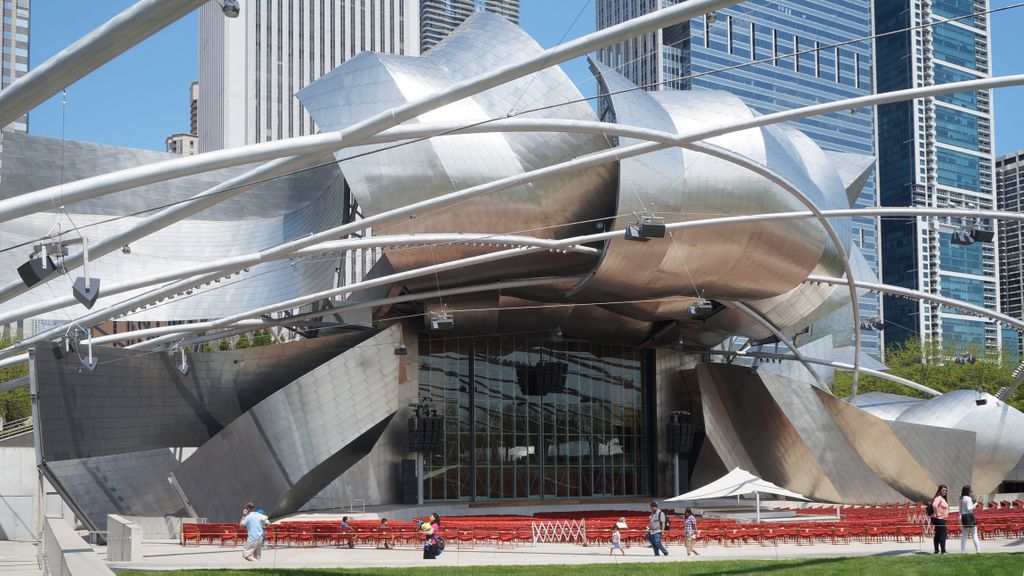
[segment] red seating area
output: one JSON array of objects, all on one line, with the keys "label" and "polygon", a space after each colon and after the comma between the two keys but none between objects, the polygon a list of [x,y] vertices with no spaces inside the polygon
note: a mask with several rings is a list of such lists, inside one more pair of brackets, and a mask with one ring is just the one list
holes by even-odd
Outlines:
[{"label": "red seating area", "polygon": [[[742,546],[747,545],[776,546],[781,543],[813,546],[817,543],[846,544],[851,542],[920,541],[932,532],[923,503],[841,507],[839,520],[814,520],[742,524],[732,520],[699,518],[698,545]],[[440,534],[450,547],[468,548],[478,546],[513,547],[542,542],[562,542],[604,547],[611,540],[612,527],[623,517],[628,527],[619,531],[626,545],[644,545],[649,514],[645,511],[627,510],[588,511],[538,513],[532,516],[496,515],[448,516],[443,518]],[[352,520],[344,530],[338,521],[282,521],[266,527],[267,546],[420,547],[424,541],[414,521],[389,520],[387,529],[381,528],[378,520]],[[976,508],[980,538],[1024,538],[1024,502],[1017,500]],[[235,524],[182,524],[181,545],[217,544],[221,546],[243,544],[247,538],[245,529]],[[665,544],[683,544],[683,520],[671,510],[665,510],[671,518],[671,527],[663,537]],[[835,516],[835,506],[798,508],[797,515]],[[958,515],[953,511],[949,518],[950,538],[960,537]]]}]

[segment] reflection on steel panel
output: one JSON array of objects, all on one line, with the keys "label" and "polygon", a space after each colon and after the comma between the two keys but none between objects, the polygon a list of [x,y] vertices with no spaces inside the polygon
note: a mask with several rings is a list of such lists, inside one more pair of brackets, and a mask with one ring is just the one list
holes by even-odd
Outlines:
[{"label": "reflection on steel panel", "polygon": [[183,504],[167,480],[177,462],[169,448],[158,449],[87,458],[43,462],[49,474],[71,501],[71,505],[86,517],[82,519],[96,530],[105,530],[108,514],[114,514],[161,517],[166,514],[177,514],[183,509]]},{"label": "reflection on steel panel", "polygon": [[[101,257],[92,252],[89,266],[90,276],[101,278],[105,287],[238,254],[251,253],[341,224],[345,210],[340,172],[334,163],[265,182],[248,191],[132,243],[130,255],[117,251]],[[170,154],[5,132],[0,154],[0,199],[60,184],[60,178],[69,181],[173,158]],[[178,297],[133,313],[129,320],[189,320],[218,317],[333,287],[333,267],[299,261],[259,265],[239,275],[204,288],[198,288],[188,297]],[[187,199],[250,169],[251,165],[174,179],[65,206],[75,226],[87,230],[92,243],[123,231],[152,213],[135,214]],[[55,221],[61,222],[65,233],[73,227],[57,210],[25,216],[4,224],[4,244],[31,242],[48,234]],[[0,282],[20,281],[15,269],[24,262],[25,254],[19,250],[0,253]],[[37,303],[51,293],[44,288],[42,293],[33,291],[0,303],[0,313]],[[121,295],[101,295],[96,305],[101,307],[142,292],[141,288]],[[85,310],[76,306],[68,313]]]},{"label": "reflection on steel panel", "polygon": [[698,368],[707,434],[728,469],[740,466],[770,481],[818,500],[836,502],[894,502],[903,498],[885,483],[865,464],[811,386],[772,374],[760,374],[745,367],[702,363]]},{"label": "reflection on steel panel", "polygon": [[898,416],[897,422],[923,424],[976,432],[976,439],[971,484],[977,494],[992,493],[1024,455],[1024,414],[989,394],[967,390],[949,392],[907,409]]},{"label": "reflection on steel panel", "polygon": [[[605,138],[596,135],[557,133],[495,133],[450,135],[386,150],[384,146],[351,148],[337,153],[339,159],[375,149],[377,153],[344,161],[344,174],[362,208],[369,215],[579,157],[609,147]],[[297,94],[322,131],[338,130],[394,106],[446,89],[452,84],[499,65],[541,52],[535,42],[516,26],[495,15],[483,12],[467,20],[442,46],[419,58],[364,53],[350,59]],[[598,231],[593,221],[612,215],[615,166],[610,164],[470,199],[447,209],[424,214],[388,227],[388,233],[451,231],[495,233],[526,231],[543,238],[561,238]],[[570,80],[557,66],[458,101],[422,115],[419,120],[472,122],[506,115],[513,109],[551,105],[582,98]],[[494,250],[457,245],[436,246],[429,250],[388,250],[388,258],[399,271]],[[588,105],[579,102],[533,113],[530,117],[596,120]],[[478,281],[493,273],[505,277],[525,273],[518,261],[512,269],[507,265],[487,265],[473,272]],[[562,260],[535,259],[557,270]],[[536,273],[536,263],[525,266]]]},{"label": "reflection on steel panel", "polygon": [[866,463],[877,475],[911,501],[926,501],[933,496],[938,485],[961,486],[970,482],[976,434],[966,431],[883,420],[821,390],[816,390],[819,397]]},{"label": "reflection on steel panel", "polygon": [[399,326],[395,325],[298,379],[262,402],[224,429],[175,469],[173,475],[197,515],[215,521],[232,521],[237,519],[241,504],[248,500],[254,501],[274,517],[294,512],[370,451],[398,409],[399,358],[393,353],[400,336]]},{"label": "reflection on steel panel", "polygon": [[117,348],[95,347],[93,352],[99,363],[95,371],[84,369],[77,354],[72,353],[59,360],[45,348],[36,355],[36,364],[42,453],[47,461],[87,458],[169,447],[200,446],[240,415],[296,378],[373,335],[373,330],[241,350],[188,354],[189,372],[183,376],[177,367],[178,357],[162,353],[145,353]]},{"label": "reflection on steel panel", "polygon": [[925,402],[925,400],[895,394],[880,392],[867,392],[848,400],[855,406],[882,419],[891,421],[895,420],[905,411],[912,407]]}]

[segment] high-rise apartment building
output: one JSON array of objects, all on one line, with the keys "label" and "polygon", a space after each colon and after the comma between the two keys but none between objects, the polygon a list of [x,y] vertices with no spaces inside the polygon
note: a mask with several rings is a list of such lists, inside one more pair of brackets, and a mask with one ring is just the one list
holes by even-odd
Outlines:
[{"label": "high-rise apartment building", "polygon": [[[910,206],[991,209],[996,206],[993,174],[991,97],[988,91],[977,91],[891,104],[877,108],[879,198],[881,206],[906,207]],[[877,92],[989,77],[991,68],[987,0],[891,0],[875,3],[876,53]],[[995,310],[999,302],[999,267],[996,245],[993,241],[955,242],[957,232],[994,229],[996,223],[956,218],[919,217],[884,219],[881,226],[882,275],[886,283],[953,298]],[[885,297],[886,341],[896,342],[919,337],[945,355],[998,353],[1003,333],[998,325],[955,309],[920,301]]]},{"label": "high-rise apartment building", "polygon": [[486,11],[498,14],[515,24],[519,25],[520,5],[520,0],[420,0],[420,52],[424,53],[446,37],[465,20],[475,12]]},{"label": "high-rise apartment building", "polygon": [[[4,89],[20,77],[27,73],[29,64],[29,38],[30,0],[4,0],[2,4],[2,21],[0,21],[0,47],[0,90]],[[29,116],[25,115],[2,129],[7,130],[15,130],[27,133]]]},{"label": "high-rise apartment building", "polygon": [[[870,0],[749,0],[741,4],[599,50],[598,59],[646,89],[717,89],[736,94],[749,106],[764,114],[873,93]],[[874,156],[873,117],[868,109],[812,117],[792,123],[826,150]],[[670,0],[597,0],[596,7],[597,28],[605,28],[678,2]],[[876,239],[876,220],[861,216],[853,221],[854,241],[877,274],[879,260]],[[869,293],[860,297],[860,313],[865,318],[880,316],[878,295]],[[875,206],[875,185],[873,176],[864,187],[855,207]],[[863,350],[877,356],[881,347],[879,332],[863,332]]]},{"label": "high-rise apartment building", "polygon": [[[1018,319],[1024,319],[1024,227],[1019,221],[1002,221],[999,225],[998,243],[999,249],[1000,284],[1000,304],[1002,313]],[[1019,151],[996,159],[996,191],[998,210],[1018,214],[1024,212],[1024,151]],[[1019,336],[1016,342],[1018,354],[1024,353]],[[1004,342],[1004,348],[1012,348],[1013,342]],[[1006,331],[1003,338],[1007,338]]]},{"label": "high-rise apartment building", "polygon": [[241,0],[241,16],[233,19],[225,18],[216,2],[207,3],[200,10],[200,84],[203,94],[198,114],[200,151],[206,151],[315,133],[315,126],[293,94],[361,51],[414,55],[419,53],[419,2],[415,0]]}]

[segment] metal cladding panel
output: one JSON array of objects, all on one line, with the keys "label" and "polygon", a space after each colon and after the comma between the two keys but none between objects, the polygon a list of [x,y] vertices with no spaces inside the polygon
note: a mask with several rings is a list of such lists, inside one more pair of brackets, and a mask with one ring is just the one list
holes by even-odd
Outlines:
[{"label": "metal cladding panel", "polygon": [[[577,134],[535,133],[448,135],[387,150],[382,146],[353,148],[338,153],[339,159],[370,151],[377,153],[344,161],[345,177],[366,213],[370,215],[564,161],[608,147],[604,138]],[[449,39],[459,50],[439,49],[424,57],[365,55],[350,60],[299,93],[300,99],[322,130],[338,130],[393,107],[440,91],[459,81],[489,69],[493,64],[540,52],[534,41],[503,19],[482,14],[472,18]],[[595,231],[594,224],[565,225],[569,223],[605,218],[612,212],[614,166],[607,166],[488,194],[390,226],[389,233],[452,231],[498,233],[532,230],[538,237],[559,238]],[[581,97],[563,72],[551,69],[443,106],[413,120],[471,122],[506,115],[520,94],[524,100],[543,106]],[[391,265],[400,271],[494,250],[457,245],[437,246],[430,250],[388,250]],[[538,114],[543,117],[595,119],[585,105],[578,104]],[[503,277],[509,276],[509,266],[488,266],[477,272],[480,278],[499,270]],[[547,269],[558,270],[560,261],[553,257]]]},{"label": "metal cladding panel", "polygon": [[[992,493],[1024,455],[1024,414],[989,394],[966,390],[956,390],[931,399],[906,410],[897,418],[898,422],[921,424],[972,431],[977,435],[973,455],[973,472],[970,483],[977,494]],[[985,405],[976,405],[978,400],[986,400]]]},{"label": "metal cladding panel", "polygon": [[841,497],[841,502],[894,502],[901,499],[901,495],[882,480],[865,463],[817,394],[815,387],[774,374],[760,374],[763,384],[773,396],[777,404],[800,435],[804,443],[811,451]]},{"label": "metal cladding panel", "polygon": [[756,372],[744,367],[707,364],[697,365],[706,434],[727,469],[741,467],[771,482],[820,501],[840,502],[844,500],[815,456],[804,442],[800,434],[760,380]]},{"label": "metal cladding panel", "polygon": [[166,514],[177,514],[183,508],[183,504],[169,483],[168,478],[177,462],[168,448],[159,449],[88,458],[59,461],[48,461],[43,464],[72,501],[73,505],[86,516],[84,520],[98,530],[105,530],[108,514],[147,516],[162,516]]},{"label": "metal cladding panel", "polygon": [[353,464],[368,453],[398,409],[399,358],[393,352],[400,338],[399,326],[395,325],[303,376],[265,400],[219,433],[174,470],[174,476],[196,514],[214,521],[233,521],[238,517],[240,503],[250,499],[265,508],[273,517],[295,512]]},{"label": "metal cladding panel", "polygon": [[878,476],[908,499],[914,501],[925,501],[934,495],[936,486],[943,483],[955,486],[968,483],[971,475],[975,438],[972,432],[897,422],[886,421],[860,409],[822,390],[815,391],[865,462]]},{"label": "metal cladding panel", "polygon": [[855,503],[900,501],[904,498],[881,479],[862,459],[812,387],[775,374],[762,374],[744,367],[718,364],[700,364],[698,370],[705,423],[708,437],[727,468],[741,466],[770,481],[818,500]]},{"label": "metal cladding panel", "polygon": [[87,458],[169,447],[200,446],[244,412],[292,381],[297,376],[312,369],[371,336],[373,332],[367,331],[242,350],[187,354],[189,370],[184,376],[177,368],[178,357],[162,353],[153,354],[115,348],[95,347],[93,352],[99,363],[94,372],[84,368],[74,352],[58,360],[45,348],[36,357],[41,443],[44,458],[49,461]]},{"label": "metal cladding panel", "polygon": [[849,399],[851,404],[886,421],[894,421],[905,411],[917,405],[922,404],[925,400],[895,394],[880,392],[868,392]]},{"label": "metal cladding panel", "polygon": [[[333,164],[272,180],[131,243],[131,255],[115,251],[99,258],[94,251],[89,264],[90,276],[100,278],[104,288],[177,269],[204,264],[223,257],[254,252],[341,224],[345,210],[338,167]],[[78,238],[77,225],[93,243],[131,228],[153,212],[135,214],[184,200],[217,185],[245,169],[239,168],[180,178],[66,206],[71,218],[52,212],[35,213],[6,223],[1,236],[6,244],[30,243],[48,234],[56,221],[71,238]],[[133,313],[129,320],[191,320],[235,313],[333,287],[333,267],[301,261],[267,263],[232,277]],[[59,164],[59,140],[19,135],[16,142],[5,142],[0,160],[0,196],[8,197],[58,184],[54,167]],[[80,143],[68,143],[64,156],[66,181],[171,158],[159,153]],[[0,252],[0,282],[21,281],[14,270],[25,261],[27,251]],[[42,293],[51,296],[57,293],[41,287],[0,304],[0,313],[39,303]],[[100,296],[97,306],[107,306],[146,291],[139,289],[117,295]],[[86,311],[77,304],[69,309],[70,315]],[[52,312],[52,317],[64,317],[64,313]]]},{"label": "metal cladding panel", "polygon": [[[583,285],[582,293],[625,295],[639,289],[649,296],[685,295],[712,298],[760,298],[778,295],[798,286],[820,260],[828,239],[817,222],[792,221],[721,226],[676,231],[665,240],[639,244],[620,238],[611,239],[598,271]],[[798,200],[764,178],[731,163],[689,150],[668,150],[621,162],[617,214],[663,213],[667,223],[707,217],[805,209]],[[671,120],[669,131],[686,132],[754,115],[737,97],[724,92],[697,90],[650,93],[634,90],[609,96],[618,123],[665,130],[664,119]],[[802,161],[791,156],[800,152],[793,144],[781,144],[789,135],[766,127],[711,138],[708,142],[764,163],[799,186],[816,202],[825,198],[807,174]],[[593,64],[607,90],[614,92],[636,87],[607,67]],[[635,221],[636,216],[619,216],[615,228],[622,228]]]}]

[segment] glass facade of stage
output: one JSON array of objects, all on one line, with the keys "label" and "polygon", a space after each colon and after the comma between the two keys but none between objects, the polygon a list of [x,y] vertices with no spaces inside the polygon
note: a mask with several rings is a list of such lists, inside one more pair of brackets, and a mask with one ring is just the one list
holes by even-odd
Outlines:
[{"label": "glass facade of stage", "polygon": [[573,341],[560,341],[528,336],[432,339],[424,333],[420,340],[419,372],[420,396],[430,398],[445,422],[441,451],[424,457],[424,497],[429,500],[462,500],[572,498],[599,496],[629,496],[649,494],[653,453],[653,427],[644,417],[653,413],[653,385],[648,385],[649,354],[633,347]]}]

